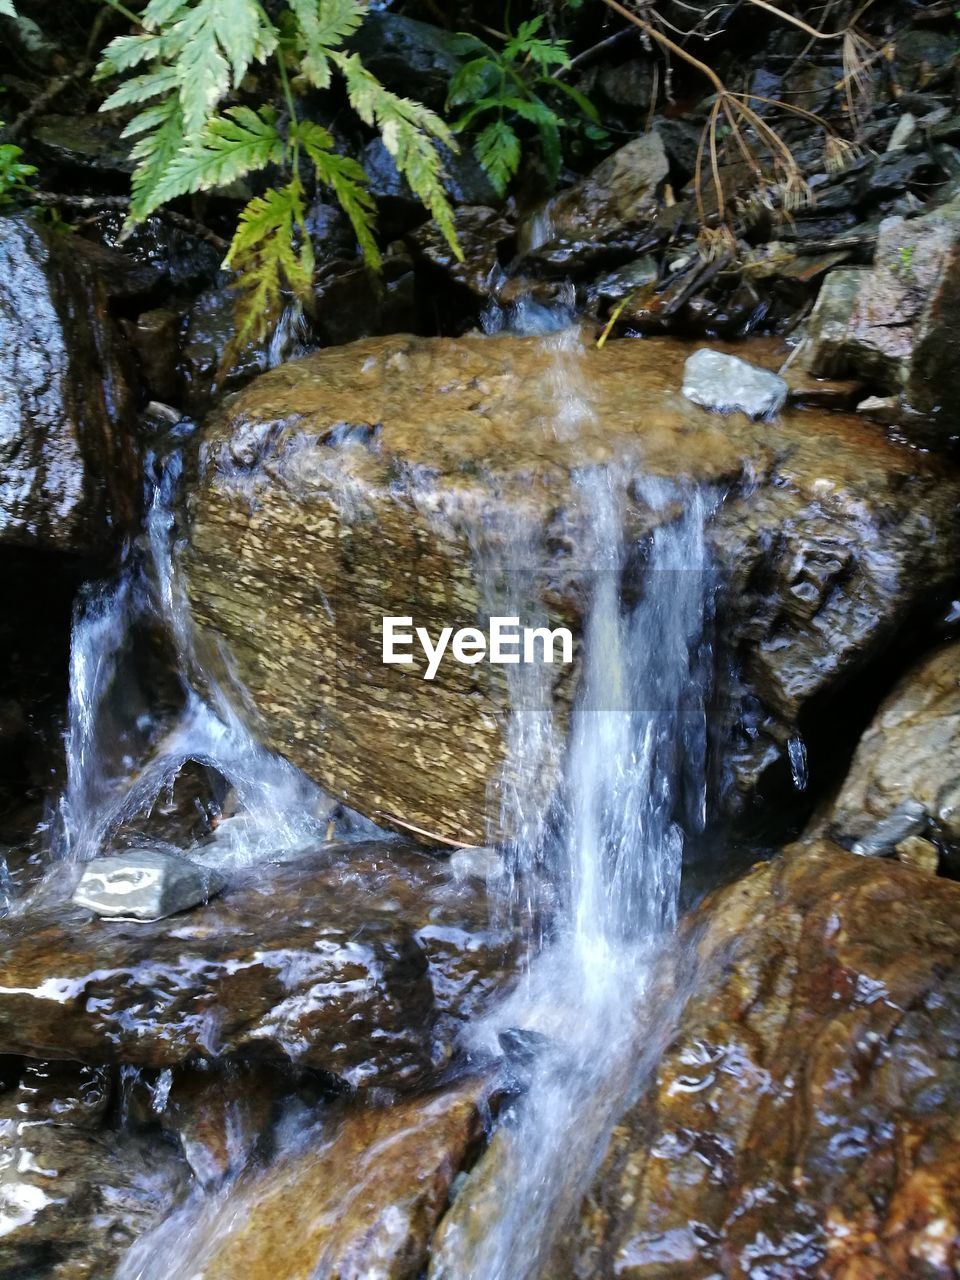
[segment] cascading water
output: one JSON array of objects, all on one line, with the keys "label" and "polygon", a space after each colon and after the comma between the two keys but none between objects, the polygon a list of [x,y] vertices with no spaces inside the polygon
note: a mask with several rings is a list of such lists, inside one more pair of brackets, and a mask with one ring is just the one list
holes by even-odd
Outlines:
[{"label": "cascading water", "polygon": [[[189,856],[223,870],[315,847],[327,837],[336,805],[300,771],[265,749],[250,732],[237,707],[243,694],[223,687],[213,674],[203,669],[195,651],[189,606],[175,568],[175,500],[182,469],[182,451],[174,446],[162,459],[148,457],[149,493],[144,539],[129,553],[116,585],[90,593],[79,609],[72,636],[66,790],[61,802],[55,853],[82,862],[102,852],[125,823],[148,811],[189,760],[218,773],[231,791],[233,814],[218,827],[214,841],[187,851]],[[173,645],[182,687],[182,706],[159,721],[151,711],[126,707],[121,671],[137,627],[162,625]],[[354,814],[338,824],[338,835],[377,831]]]},{"label": "cascading water", "polygon": [[[532,960],[525,983],[473,1032],[474,1048],[497,1053],[497,1044],[520,1043],[528,1054],[526,1091],[498,1132],[490,1155],[464,1187],[440,1240],[430,1271],[432,1280],[523,1280],[549,1274],[550,1247],[577,1204],[611,1126],[635,1084],[654,1063],[682,994],[674,990],[652,1010],[657,960],[676,920],[684,829],[702,826],[705,811],[706,701],[709,688],[710,575],[704,532],[710,496],[656,479],[631,480],[635,470],[625,464],[583,470],[577,485],[576,527],[589,532],[577,552],[579,589],[587,597],[581,671],[557,809],[550,824],[532,824],[524,804],[511,816],[517,876],[548,876],[560,898],[553,942]],[[572,432],[587,411],[575,379],[558,371],[576,370],[579,338],[568,331],[547,339],[557,352],[558,388],[554,431]],[[523,751],[557,734],[545,724],[540,701],[515,698],[510,742]],[[624,506],[629,502],[648,511],[654,529],[639,547],[624,544]],[[638,552],[647,553],[637,602],[626,603],[625,577]],[[488,1168],[502,1191],[494,1223],[488,1219]]]}]

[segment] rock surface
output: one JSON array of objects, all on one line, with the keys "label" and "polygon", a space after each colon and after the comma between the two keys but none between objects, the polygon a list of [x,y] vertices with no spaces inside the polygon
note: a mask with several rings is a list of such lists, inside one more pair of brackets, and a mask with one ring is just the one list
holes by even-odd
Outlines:
[{"label": "rock surface", "polygon": [[15,1101],[0,1097],[0,1280],[101,1280],[113,1274],[119,1258],[139,1235],[159,1221],[186,1190],[188,1179],[186,1168],[173,1147],[153,1140],[46,1123],[33,1116],[24,1117]]},{"label": "rock surface", "polygon": [[0,543],[87,554],[102,549],[133,526],[139,501],[139,466],[132,432],[131,399],[101,284],[80,256],[40,232],[26,217],[0,217]]},{"label": "rock surface", "polygon": [[144,848],[126,850],[110,857],[94,859],[86,864],[73,896],[74,902],[95,912],[100,916],[153,921],[184,911],[213,897],[223,887],[224,881],[214,872],[198,866],[186,859],[158,850]]},{"label": "rock surface", "polygon": [[955,426],[960,396],[960,201],[955,201],[916,218],[890,217],[881,224],[872,270],[844,269],[835,283],[828,277],[828,300],[811,317],[809,360],[813,373],[856,374],[880,390],[900,395],[904,405],[903,430],[927,440],[933,430],[942,440],[956,434]]},{"label": "rock surface", "polygon": [[0,968],[0,1052],[159,1067],[230,1054],[321,1068],[357,1085],[411,1083],[447,1062],[458,1029],[515,970],[515,944],[491,928],[484,889],[457,881],[444,864],[397,844],[350,846],[278,868],[261,868],[206,906],[178,920],[147,923],[94,919],[74,905],[54,907],[3,923]]},{"label": "rock surface", "polygon": [[[960,644],[952,643],[934,652],[907,673],[881,707],[860,743],[829,820],[830,833],[845,843],[864,839],[874,828],[909,801],[923,807],[928,821],[943,841],[960,853]],[[922,826],[902,833],[897,839],[918,834]]]},{"label": "rock surface", "polygon": [[[583,466],[616,460],[627,493],[634,478],[649,475],[699,483],[724,496],[708,531],[726,578],[720,598],[720,632],[739,668],[741,684],[723,692],[730,718],[732,801],[750,791],[765,768],[782,758],[809,701],[865,666],[913,608],[953,576],[958,536],[954,485],[933,463],[848,416],[790,410],[770,423],[707,415],[679,393],[687,345],[654,339],[580,350],[570,339],[467,338],[455,341],[394,336],[321,352],[262,376],[205,429],[201,478],[190,497],[192,528],[184,563],[193,610],[212,663],[223,642],[258,711],[257,733],[352,807],[383,822],[398,820],[452,841],[486,843],[489,787],[500,775],[508,700],[503,668],[442,663],[435,681],[423,681],[425,663],[386,667],[382,661],[382,617],[411,616],[431,633],[475,624],[510,587],[483,570],[484,563],[518,564],[543,601],[551,624],[578,628],[589,567],[576,558],[590,519],[574,478]],[[625,505],[626,540],[641,539],[662,516],[637,499]],[[558,721],[562,724],[576,678],[576,665],[551,668]]]},{"label": "rock surface", "polygon": [[688,358],[684,367],[683,394],[694,403],[709,410],[722,413],[741,412],[752,418],[766,418],[778,412],[786,401],[789,389],[787,383],[775,373],[751,364],[743,359],[703,347]]},{"label": "rock surface", "polygon": [[187,1236],[188,1267],[175,1271],[169,1280],[280,1280],[309,1280],[313,1277],[375,1277],[379,1280],[409,1280],[422,1272],[432,1230],[446,1206],[451,1183],[480,1138],[482,1127],[479,1104],[485,1091],[483,1083],[472,1080],[428,1096],[403,1101],[387,1109],[349,1109],[338,1119],[335,1115],[296,1152],[261,1174],[246,1179],[224,1206],[221,1222],[205,1230],[199,1249]]},{"label": "rock surface", "polygon": [[697,914],[701,975],[673,1042],[648,1089],[618,1125],[573,1239],[566,1241],[559,1273],[592,1280],[698,1280],[758,1276],[949,1280],[960,1259],[960,886],[892,863],[860,858],[826,844],[794,848],[708,900]]}]

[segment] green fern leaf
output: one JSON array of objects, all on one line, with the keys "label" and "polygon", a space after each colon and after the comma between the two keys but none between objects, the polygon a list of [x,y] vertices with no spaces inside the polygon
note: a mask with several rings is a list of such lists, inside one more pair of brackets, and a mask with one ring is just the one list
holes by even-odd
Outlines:
[{"label": "green fern leaf", "polygon": [[133,77],[125,82],[107,98],[100,109],[106,111],[148,101],[168,94],[172,91],[179,93],[178,77],[174,68],[161,65],[156,70]]},{"label": "green fern leaf", "polygon": [[150,194],[148,211],[183,194],[226,186],[253,171],[261,170],[271,163],[280,164],[285,158],[286,146],[276,127],[276,112],[268,105],[256,112],[246,107],[235,107],[209,121],[203,130],[174,156]]},{"label": "green fern leaf", "polygon": [[433,112],[421,104],[391,93],[363,65],[357,55],[337,53],[333,57],[345,78],[350,103],[364,122],[378,127],[384,143],[398,170],[406,179],[412,191],[431,214],[444,237],[458,258],[462,257],[456,236],[452,210],[442,183],[442,162],[433,140],[438,140],[455,152],[458,148],[450,128]]},{"label": "green fern leaf", "polygon": [[528,21],[522,22],[518,28],[517,35],[504,46],[502,57],[507,61],[514,62],[522,57],[531,60],[545,70],[553,66],[566,66],[569,62],[569,56],[565,50],[566,41],[552,41],[539,38],[537,34],[544,21],[545,15],[541,14]]},{"label": "green fern leaf", "polygon": [[[241,214],[238,227],[223,265],[238,272],[234,287],[239,291],[237,344],[264,337],[281,312],[285,290],[301,297],[309,293],[313,281],[314,259],[309,237],[305,231],[304,193],[299,177],[295,175],[285,187],[268,191],[250,201]],[[299,236],[300,248],[295,245]]]},{"label": "green fern leaf", "polygon": [[290,0],[291,9],[298,23],[300,38],[299,43],[302,54],[301,69],[309,82],[319,89],[328,88],[331,78],[330,60],[332,53],[342,45],[362,24],[367,8],[366,0]]},{"label": "green fern leaf", "polygon": [[142,17],[142,25],[149,31],[154,31],[168,26],[176,19],[183,16],[189,7],[189,0],[149,0]]},{"label": "green fern leaf", "polygon": [[187,9],[170,30],[169,38],[176,51],[175,62],[187,135],[198,133],[231,84],[238,85],[252,61],[261,61],[276,46],[276,31],[268,24],[257,0],[200,0],[197,4]]},{"label": "green fern leaf", "polygon": [[314,165],[318,181],[333,190],[340,205],[350,220],[365,260],[373,269],[379,269],[382,260],[379,248],[374,237],[376,210],[375,202],[367,187],[367,176],[362,166],[356,161],[333,151],[333,137],[327,130],[312,122],[300,122],[290,135],[300,142]]},{"label": "green fern leaf", "polygon": [[0,0],[0,16],[4,16],[14,18],[18,16],[11,0]]},{"label": "green fern leaf", "polygon": [[446,103],[448,108],[476,101],[487,96],[493,89],[499,74],[496,64],[488,57],[478,57],[464,64],[450,81]]},{"label": "green fern leaf", "polygon": [[133,223],[145,217],[157,204],[151,197],[167,169],[184,145],[183,115],[178,95],[172,94],[161,103],[148,108],[131,122],[125,131],[128,136],[141,134],[131,153],[131,157],[138,162],[131,180],[131,200],[129,222]]},{"label": "green fern leaf", "polygon": [[147,61],[162,59],[167,55],[169,43],[162,33],[146,33],[148,34],[118,36],[109,43],[103,52],[101,60],[94,73],[94,80],[100,80],[123,73]]},{"label": "green fern leaf", "polygon": [[503,196],[509,183],[519,166],[521,152],[520,141],[514,130],[504,120],[496,120],[487,125],[478,136],[474,145],[474,153],[497,193]]}]

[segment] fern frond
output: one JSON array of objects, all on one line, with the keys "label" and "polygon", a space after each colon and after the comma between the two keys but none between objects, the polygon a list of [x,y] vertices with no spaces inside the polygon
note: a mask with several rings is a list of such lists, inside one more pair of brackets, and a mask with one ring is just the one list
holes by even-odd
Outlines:
[{"label": "fern frond", "polygon": [[515,61],[522,57],[533,61],[544,71],[548,71],[551,66],[566,66],[570,60],[565,47],[567,41],[554,41],[538,37],[537,33],[542,25],[546,15],[540,14],[534,18],[519,25],[516,36],[507,42],[504,47],[502,56],[507,61]]},{"label": "fern frond", "polygon": [[258,112],[239,106],[212,118],[199,135],[189,141],[173,158],[151,192],[148,211],[183,194],[223,187],[272,163],[281,164],[285,158],[286,146],[276,127],[276,112],[271,106],[263,106]]},{"label": "fern frond", "polygon": [[131,223],[142,220],[157,204],[152,199],[152,194],[169,166],[185,144],[183,115],[178,94],[171,94],[162,102],[146,109],[128,125],[124,133],[129,136],[141,134],[131,152],[131,158],[138,162],[131,180],[131,201],[129,219]]},{"label": "fern frond", "polygon": [[459,149],[450,128],[433,112],[421,104],[391,93],[365,68],[357,55],[336,53],[333,58],[344,76],[351,105],[364,122],[379,128],[383,141],[400,174],[405,177],[412,191],[429,211],[448,244],[459,259],[461,253],[456,236],[452,209],[443,186],[441,158],[433,140],[438,140],[455,152]]},{"label": "fern frond", "polygon": [[331,80],[331,56],[362,24],[368,6],[366,0],[290,0],[290,6],[299,26],[299,44],[302,55],[301,70],[311,84],[318,89],[328,88]]},{"label": "fern frond", "polygon": [[314,166],[318,180],[324,185],[332,189],[341,207],[349,219],[366,262],[376,270],[381,266],[381,253],[374,237],[376,204],[367,187],[368,178],[362,166],[352,158],[338,154],[333,149],[333,137],[327,130],[312,122],[299,122],[291,131],[291,137],[300,142]]},{"label": "fern frond", "polygon": [[241,345],[250,339],[260,339],[268,333],[282,310],[284,293],[288,290],[301,297],[309,293],[313,281],[314,259],[311,243],[305,229],[304,191],[299,176],[295,175],[285,187],[268,191],[250,201],[241,214],[237,230],[223,265],[239,273],[233,287],[239,291],[236,344]]},{"label": "fern frond", "polygon": [[141,103],[175,92],[179,95],[178,78],[175,69],[161,64],[155,70],[133,77],[125,82],[107,98],[100,109],[106,111]]},{"label": "fern frond", "polygon": [[18,16],[11,0],[0,0],[0,16],[4,16],[14,18]]},{"label": "fern frond", "polygon": [[519,167],[521,152],[520,140],[514,130],[504,121],[498,119],[487,125],[478,136],[474,145],[475,155],[497,193],[503,196],[511,179]]},{"label": "fern frond", "polygon": [[187,135],[198,133],[231,84],[238,85],[253,61],[261,61],[276,47],[277,32],[267,20],[257,0],[200,0],[194,5],[186,9],[170,29],[169,40],[174,52],[169,56],[175,63]]}]

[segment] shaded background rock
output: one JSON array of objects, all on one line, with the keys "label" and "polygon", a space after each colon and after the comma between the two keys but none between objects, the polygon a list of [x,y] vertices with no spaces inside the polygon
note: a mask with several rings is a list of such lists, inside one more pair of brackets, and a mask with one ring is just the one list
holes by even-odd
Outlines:
[{"label": "shaded background rock", "polygon": [[864,837],[874,825],[908,801],[923,807],[930,830],[943,843],[955,868],[960,868],[960,646],[954,641],[931,654],[906,673],[881,707],[860,742],[849,771],[827,821],[830,831],[845,844]]},{"label": "shaded background rock", "polygon": [[0,540],[9,545],[30,545],[78,553],[100,551],[134,526],[140,503],[139,467],[130,414],[130,394],[112,326],[96,279],[66,252],[66,247],[48,239],[25,218],[9,216],[0,219],[0,399]]}]

